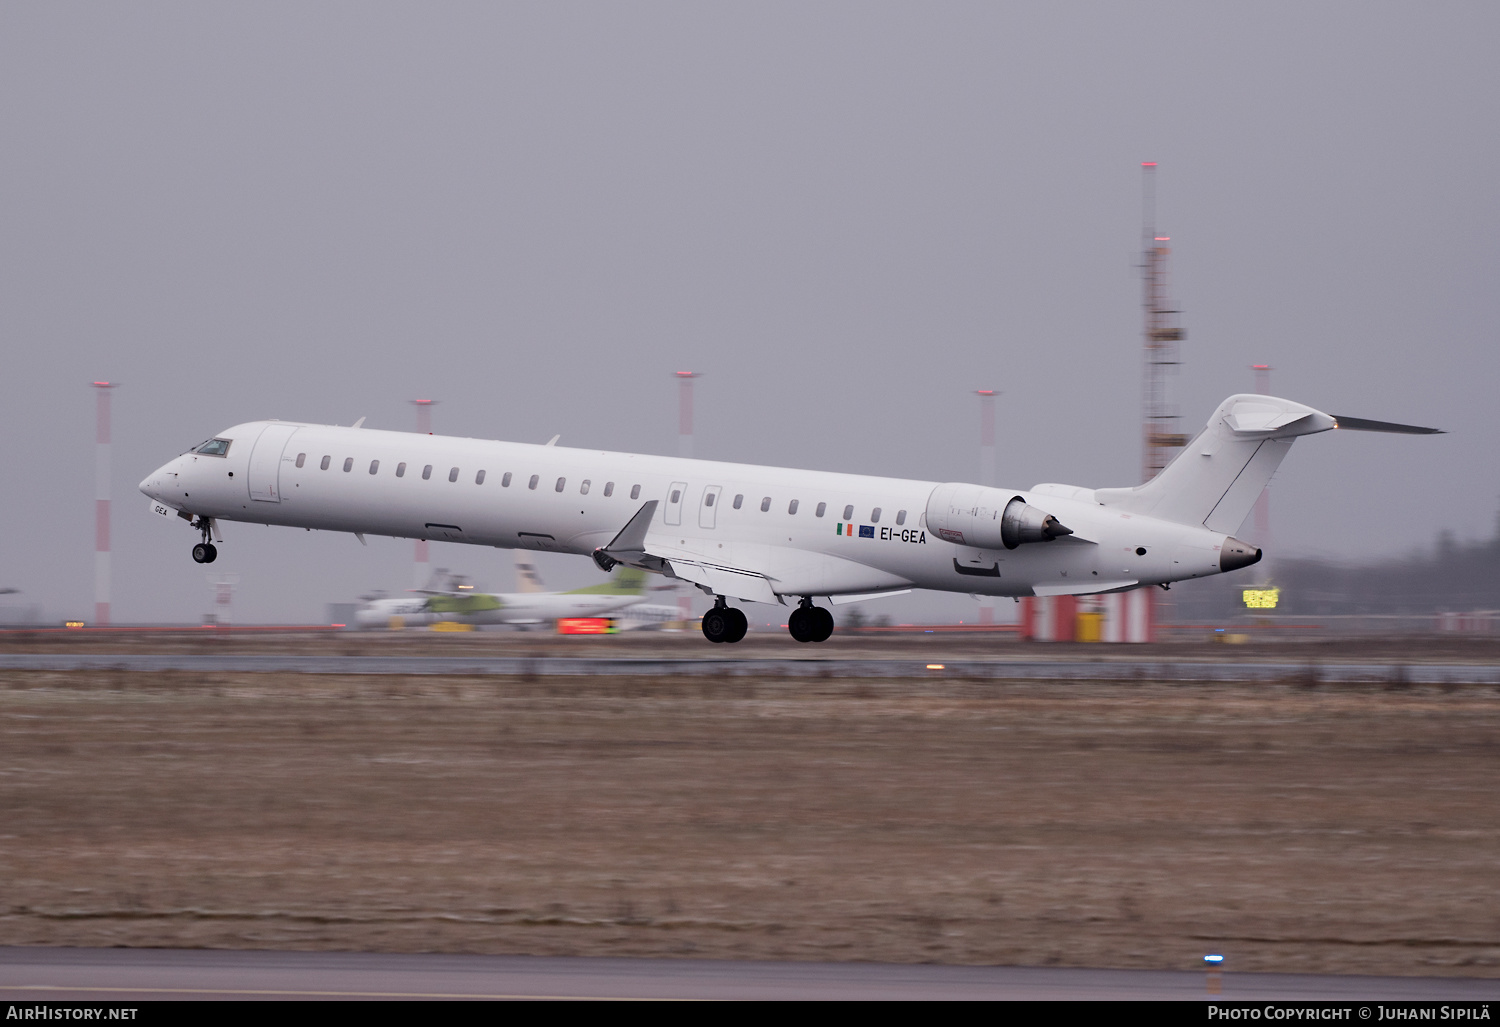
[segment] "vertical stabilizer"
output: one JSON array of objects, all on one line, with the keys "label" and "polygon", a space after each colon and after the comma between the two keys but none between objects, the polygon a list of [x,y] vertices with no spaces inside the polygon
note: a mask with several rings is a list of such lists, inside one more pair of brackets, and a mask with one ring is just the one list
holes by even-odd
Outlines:
[{"label": "vertical stabilizer", "polygon": [[1233,535],[1247,517],[1296,437],[1326,431],[1338,426],[1332,416],[1289,400],[1269,396],[1243,394],[1226,398],[1197,436],[1154,479],[1134,488],[1097,489],[1094,496],[1101,505],[1184,524],[1202,525],[1214,531]]}]

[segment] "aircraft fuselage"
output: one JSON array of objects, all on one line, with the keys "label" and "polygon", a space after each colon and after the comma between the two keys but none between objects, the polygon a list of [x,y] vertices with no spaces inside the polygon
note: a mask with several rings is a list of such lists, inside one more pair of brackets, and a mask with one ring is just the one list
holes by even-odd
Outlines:
[{"label": "aircraft fuselage", "polygon": [[[858,595],[919,588],[998,596],[1076,594],[1125,589],[1221,573],[1226,533],[1104,506],[1089,489],[1045,485],[1029,489],[987,489],[934,482],[322,425],[260,420],[234,426],[217,435],[222,455],[198,450],[184,454],[155,471],[139,486],[163,515],[590,555],[607,546],[648,501],[657,500],[648,535],[655,568],[697,581],[707,591],[736,593],[701,568],[739,568],[761,577],[737,593],[739,598]],[[1052,516],[1072,533],[1006,548],[995,541],[1001,510],[1013,497]]]}]

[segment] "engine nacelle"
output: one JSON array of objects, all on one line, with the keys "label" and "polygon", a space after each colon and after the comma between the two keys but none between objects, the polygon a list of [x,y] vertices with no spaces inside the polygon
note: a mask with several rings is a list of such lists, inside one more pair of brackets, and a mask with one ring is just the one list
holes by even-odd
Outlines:
[{"label": "engine nacelle", "polygon": [[930,496],[926,510],[926,521],[929,530],[947,541],[982,549],[1014,549],[1023,544],[1048,541],[1074,533],[1050,514],[1027,503],[1013,492],[964,483],[947,483],[937,487]]}]

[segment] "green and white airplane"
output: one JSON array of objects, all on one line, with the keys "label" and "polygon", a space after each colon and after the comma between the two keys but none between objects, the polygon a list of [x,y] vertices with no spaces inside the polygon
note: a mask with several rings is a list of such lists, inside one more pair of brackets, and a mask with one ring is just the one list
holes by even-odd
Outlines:
[{"label": "green and white airplane", "polygon": [[646,600],[645,571],[621,565],[606,583],[564,592],[540,591],[540,579],[529,562],[517,559],[517,573],[523,592],[503,594],[480,592],[457,577],[448,577],[444,570],[437,573],[448,581],[447,588],[414,590],[416,594],[403,598],[378,599],[369,602],[356,613],[356,624],[361,627],[418,627],[446,621],[477,625],[530,625],[546,623],[562,618],[586,618],[616,615]]}]

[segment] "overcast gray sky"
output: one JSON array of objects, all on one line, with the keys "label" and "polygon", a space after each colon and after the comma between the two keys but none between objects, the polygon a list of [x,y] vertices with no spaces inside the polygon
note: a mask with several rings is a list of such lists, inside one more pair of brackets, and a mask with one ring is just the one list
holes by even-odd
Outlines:
[{"label": "overcast gray sky", "polygon": [[[947,480],[977,477],[977,387],[1001,389],[999,476],[1004,483],[1134,484],[1138,477],[1140,161],[1160,161],[1158,228],[1173,239],[1171,292],[1189,334],[1173,396],[1194,426],[1227,394],[1252,388],[1251,362],[1272,362],[1274,391],[1333,413],[1439,425],[1453,434],[1417,439],[1340,433],[1299,442],[1272,489],[1278,551],[1370,560],[1429,544],[1438,528],[1488,537],[1500,502],[1496,459],[1500,132],[1500,8],[1492,3],[618,3],[6,3],[0,6],[0,422],[8,500],[0,509],[0,580],[55,617],[92,613],[93,398],[88,381],[115,379],[115,620],[197,620],[212,601],[187,528],[150,516],[134,484],[168,458],[233,422],[268,417],[410,429],[413,396],[436,397],[440,433],[675,453],[675,369],[699,369],[699,456]],[[314,620],[327,602],[410,583],[411,543],[230,524],[216,569],[242,574],[235,615],[244,620]],[[508,589],[509,553],[435,544],[433,559]],[[560,586],[597,579],[587,560],[553,557],[543,569]]]}]

